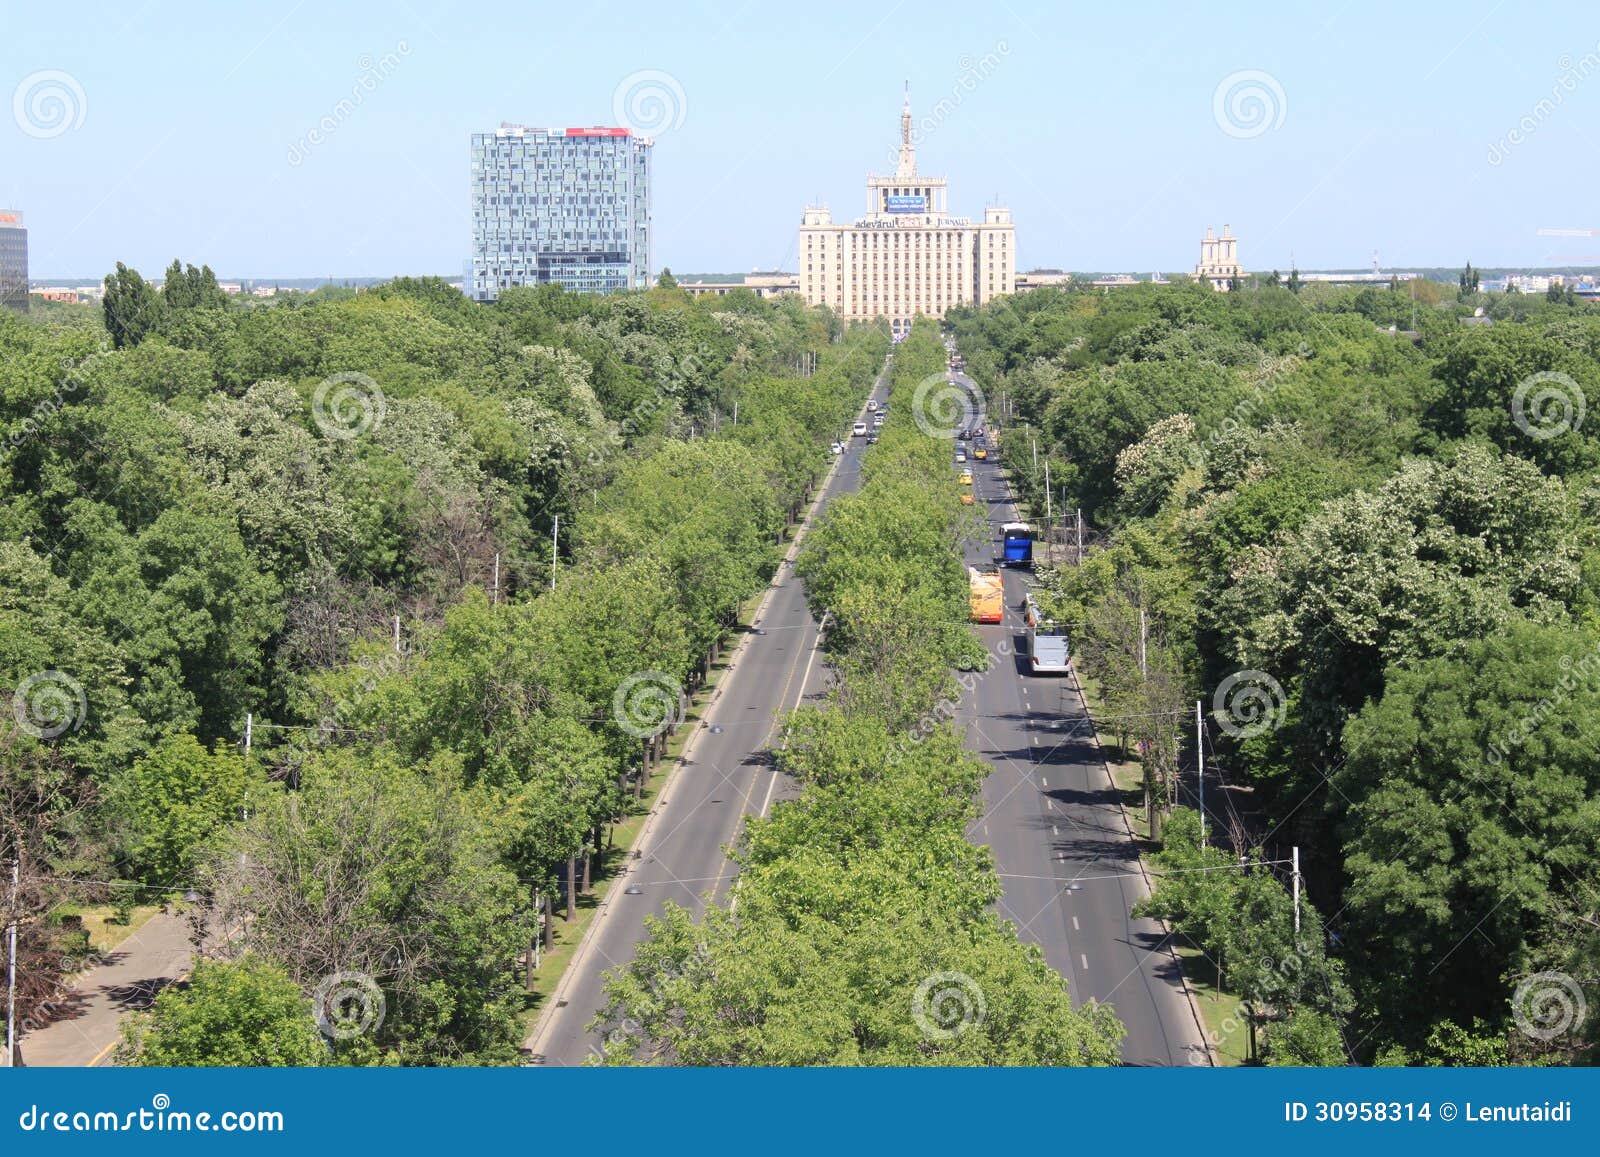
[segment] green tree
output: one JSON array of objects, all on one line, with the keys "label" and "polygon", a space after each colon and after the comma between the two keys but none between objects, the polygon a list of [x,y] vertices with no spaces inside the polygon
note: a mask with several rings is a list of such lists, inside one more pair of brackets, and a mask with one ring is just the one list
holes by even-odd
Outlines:
[{"label": "green tree", "polygon": [[115,272],[105,278],[102,302],[105,325],[117,349],[135,346],[160,327],[165,316],[166,308],[164,300],[136,271],[118,261]]},{"label": "green tree", "polygon": [[[114,790],[114,802],[124,829],[127,847],[139,877],[159,889],[180,890],[192,884],[195,865],[207,854],[213,836],[229,824],[243,819],[251,787],[243,758],[238,753],[219,748],[209,752],[190,735],[182,733],[167,736],[145,757],[137,761]],[[257,786],[257,799],[265,793]]]},{"label": "green tree", "polygon": [[329,1063],[330,1049],[318,1030],[310,1001],[280,966],[248,953],[234,961],[200,961],[185,984],[162,991],[148,1014],[137,1014],[125,1022],[118,1063],[144,1067],[242,1067],[319,1066]]},{"label": "green tree", "polygon": [[[1600,852],[1600,821],[1588,805],[1600,786],[1586,737],[1600,724],[1600,665],[1593,640],[1570,629],[1519,624],[1466,646],[1459,655],[1408,664],[1387,673],[1383,697],[1350,721],[1344,740],[1349,759],[1333,780],[1352,805],[1344,829],[1347,909],[1357,965],[1381,1014],[1417,1037],[1437,1021],[1502,1023],[1508,1011],[1506,981],[1530,945],[1530,930],[1553,899],[1571,894],[1572,875]],[[1481,931],[1472,952],[1449,950]]]}]

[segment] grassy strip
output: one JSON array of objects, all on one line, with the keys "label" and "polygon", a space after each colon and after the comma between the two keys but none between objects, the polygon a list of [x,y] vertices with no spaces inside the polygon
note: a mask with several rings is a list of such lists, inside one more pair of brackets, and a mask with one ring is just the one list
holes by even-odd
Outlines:
[{"label": "grassy strip", "polygon": [[[1174,947],[1196,996],[1206,1033],[1213,1046],[1217,1061],[1224,1066],[1244,1065],[1247,1034],[1237,1030],[1245,1023],[1238,998],[1218,989],[1215,969],[1211,961],[1182,934],[1177,934]],[[1135,842],[1145,871],[1152,877],[1160,873],[1145,858],[1157,848],[1150,840],[1143,794],[1143,769],[1138,759],[1129,759],[1113,739],[1102,732],[1094,720],[1103,714],[1097,681],[1078,671],[1091,721],[1100,742],[1100,748],[1123,807],[1136,838]]]}]

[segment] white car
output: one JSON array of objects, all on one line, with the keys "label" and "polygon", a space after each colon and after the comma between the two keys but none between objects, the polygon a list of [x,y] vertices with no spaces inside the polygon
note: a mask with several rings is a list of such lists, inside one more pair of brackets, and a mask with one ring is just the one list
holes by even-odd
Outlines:
[{"label": "white car", "polygon": [[853,425],[852,434],[855,436],[865,436],[867,433],[867,426],[865,422],[858,421]]},{"label": "white car", "polygon": [[844,447],[842,443],[838,441],[833,441],[830,448],[832,454],[839,455],[843,453]]},{"label": "white car", "polygon": [[875,412],[878,408],[878,403],[874,400],[869,399],[866,407],[869,412]]},{"label": "white car", "polygon": [[965,463],[967,461],[967,457],[964,451],[957,451],[955,458],[957,464]]}]

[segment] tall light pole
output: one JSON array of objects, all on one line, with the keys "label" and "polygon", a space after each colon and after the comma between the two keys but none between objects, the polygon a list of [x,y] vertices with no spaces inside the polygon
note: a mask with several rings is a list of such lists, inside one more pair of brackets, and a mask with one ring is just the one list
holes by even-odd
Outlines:
[{"label": "tall light pole", "polygon": [[1199,802],[1200,845],[1203,850],[1206,846],[1206,818],[1204,796],[1204,763],[1203,740],[1202,702],[1197,699],[1195,711]]},{"label": "tall light pole", "polygon": [[556,573],[558,562],[559,513],[555,513],[552,532],[552,570],[550,584],[552,592],[556,587]]},{"label": "tall light pole", "polygon": [[10,918],[8,928],[8,979],[6,1047],[7,1067],[15,1067],[16,1055],[15,1009],[17,936],[17,909],[19,886],[20,860],[13,859],[11,865]]}]

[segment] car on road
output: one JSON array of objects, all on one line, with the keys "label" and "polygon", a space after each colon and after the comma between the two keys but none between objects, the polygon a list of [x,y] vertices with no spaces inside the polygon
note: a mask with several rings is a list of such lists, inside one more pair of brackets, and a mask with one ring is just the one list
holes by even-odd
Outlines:
[{"label": "car on road", "polygon": [[835,441],[831,445],[830,450],[832,454],[837,455],[842,454],[844,450],[843,442]]},{"label": "car on road", "polygon": [[852,428],[852,434],[855,436],[863,436],[867,434],[867,427],[866,423],[862,421],[857,421]]},{"label": "car on road", "polygon": [[988,455],[987,446],[979,445],[974,448],[973,456],[976,460],[987,460]]},{"label": "car on road", "polygon": [[879,441],[879,436],[875,431],[867,439],[869,444],[875,444]]},{"label": "car on road", "polygon": [[878,408],[878,404],[877,401],[873,399],[869,399],[866,407],[869,412],[876,412]]},{"label": "car on road", "polygon": [[972,486],[973,482],[973,472],[970,468],[962,469],[959,477],[959,481],[961,485],[968,487]]},{"label": "car on road", "polygon": [[955,455],[955,460],[957,464],[963,464],[968,460],[965,451],[958,449]]}]

